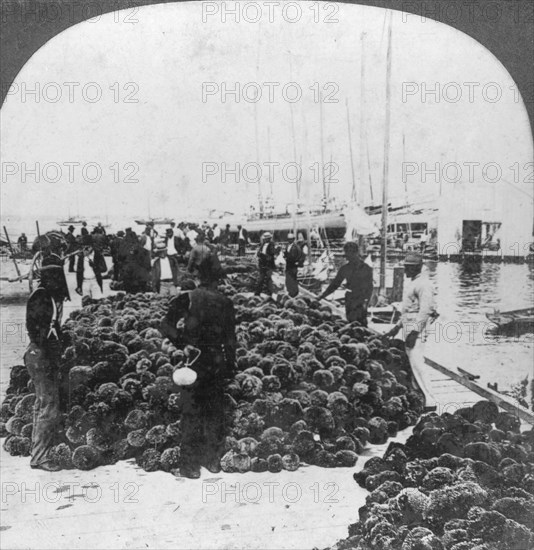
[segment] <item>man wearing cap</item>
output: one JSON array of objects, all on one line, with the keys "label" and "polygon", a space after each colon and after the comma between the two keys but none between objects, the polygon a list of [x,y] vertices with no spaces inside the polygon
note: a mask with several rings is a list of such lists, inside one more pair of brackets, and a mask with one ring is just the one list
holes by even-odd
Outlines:
[{"label": "man wearing cap", "polygon": [[30,342],[24,357],[24,362],[34,384],[36,396],[34,406],[31,458],[30,467],[50,471],[57,471],[62,469],[52,462],[48,455],[54,445],[61,417],[59,394],[59,362],[62,354],[61,331],[61,319],[64,301],[70,299],[62,261],[58,256],[51,254],[43,258],[39,284],[28,300],[26,311],[26,325]]},{"label": "man wearing cap", "polygon": [[165,240],[167,248],[167,256],[169,263],[172,275],[173,284],[176,288],[178,285],[178,255],[177,244],[175,235],[174,222],[171,225],[171,227],[166,229],[166,236]]},{"label": "man wearing cap", "polygon": [[423,260],[421,253],[417,252],[408,252],[405,258],[405,275],[409,281],[404,290],[401,317],[396,326],[385,335],[391,337],[395,336],[402,328],[404,332],[406,350],[409,356],[414,353],[422,355],[422,336],[429,321],[436,316],[435,295],[434,288],[426,273],[422,272]]},{"label": "man wearing cap", "polygon": [[264,288],[265,286],[267,294],[272,298],[274,291],[272,279],[272,275],[275,268],[275,258],[276,252],[274,244],[272,241],[272,235],[269,231],[262,234],[262,244],[261,244],[257,254],[258,258],[259,275],[255,295],[259,296]]},{"label": "man wearing cap", "polygon": [[162,272],[164,268],[162,262],[168,261],[167,252],[167,248],[164,241],[156,242],[153,254],[151,271],[152,281],[152,290],[157,293],[159,293],[161,289],[161,284]]},{"label": "man wearing cap", "polygon": [[19,247],[20,252],[25,253],[27,250],[28,239],[25,233],[22,233],[18,239],[17,243]]},{"label": "man wearing cap", "polygon": [[[190,292],[183,292],[172,300],[167,314],[160,327],[160,331],[176,345],[195,346],[200,352],[199,357],[188,365],[196,374],[196,382],[181,389],[182,407],[180,422],[182,435],[180,476],[195,479],[199,478],[201,465],[205,467],[212,473],[218,473],[220,469],[220,459],[223,455],[226,432],[225,385],[233,377],[235,370],[235,355],[237,344],[235,330],[235,313],[232,301],[216,290],[217,283],[222,274],[221,270],[213,260],[214,256],[208,256],[202,260],[199,269],[200,286]],[[177,324],[180,319],[184,319],[182,336],[178,331]]]},{"label": "man wearing cap", "polygon": [[373,269],[363,261],[359,256],[359,248],[357,243],[351,241],[344,244],[344,252],[347,262],[339,270],[336,276],[323,293],[319,296],[319,300],[323,299],[332,293],[345,281],[347,289],[345,296],[345,307],[347,320],[351,322],[355,321],[359,322],[361,326],[367,327],[367,305],[373,293]]},{"label": "man wearing cap", "polygon": [[69,265],[68,272],[75,272],[75,263],[76,255],[72,253],[76,252],[76,238],[74,234],[75,227],[72,225],[70,225],[67,232],[65,236],[68,246],[67,250],[67,254],[73,254],[69,258]]},{"label": "man wearing cap", "polygon": [[297,243],[295,243],[295,237],[293,233],[289,233],[287,236],[288,243],[284,252],[284,258],[286,262],[285,279],[286,289],[290,297],[294,297],[298,295],[299,290],[298,283],[298,269],[303,263],[303,252]]},{"label": "man wearing cap", "polygon": [[87,222],[83,221],[82,223],[82,227],[80,231],[80,236],[81,234],[82,238],[88,236],[89,234],[89,232],[87,228]]}]

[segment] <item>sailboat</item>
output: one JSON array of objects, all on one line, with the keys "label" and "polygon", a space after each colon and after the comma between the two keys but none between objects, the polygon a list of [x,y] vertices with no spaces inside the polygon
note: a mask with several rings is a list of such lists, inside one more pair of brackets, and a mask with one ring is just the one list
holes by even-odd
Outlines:
[{"label": "sailboat", "polygon": [[67,227],[71,225],[75,227],[80,226],[87,220],[79,216],[79,203],[78,196],[76,193],[76,211],[78,212],[78,216],[71,216],[69,208],[69,216],[67,219],[59,220],[57,221],[57,225],[61,227]]}]

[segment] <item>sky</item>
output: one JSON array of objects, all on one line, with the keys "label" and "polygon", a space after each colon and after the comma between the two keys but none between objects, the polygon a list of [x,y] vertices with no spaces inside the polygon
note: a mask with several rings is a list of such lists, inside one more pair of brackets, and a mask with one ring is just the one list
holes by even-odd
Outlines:
[{"label": "sky", "polygon": [[[381,201],[385,141],[388,14],[392,14],[389,182],[390,197],[401,201],[432,197],[447,191],[460,168],[460,184],[492,184],[482,167],[488,163],[501,168],[501,179],[532,193],[531,166],[533,147],[526,111],[509,74],[494,56],[474,40],[448,26],[415,16],[363,6],[338,4],[336,13],[313,11],[314,2],[300,2],[302,14],[298,21],[296,12],[274,9],[272,23],[263,2],[260,20],[254,23],[252,11],[238,21],[229,13],[223,21],[220,2],[217,15],[203,14],[214,2],[153,5],[110,14],[65,30],[36,52],[22,70],[0,112],[0,131],[2,216],[98,216],[171,216],[179,219],[209,208],[239,212],[258,202],[257,165],[261,167],[261,191],[264,198],[270,194],[279,208],[296,199],[295,164],[301,166],[301,201],[318,202],[322,194],[321,165],[329,162],[336,173],[327,187],[338,201],[349,199],[354,181],[360,203],[367,204]],[[240,100],[221,91],[238,88]],[[263,92],[257,103],[251,100],[259,87]],[[437,166],[442,175],[422,173]],[[303,97],[290,103],[298,90]],[[438,97],[427,91],[438,88]],[[39,182],[31,171],[37,167]],[[38,87],[37,96],[27,92]]]}]

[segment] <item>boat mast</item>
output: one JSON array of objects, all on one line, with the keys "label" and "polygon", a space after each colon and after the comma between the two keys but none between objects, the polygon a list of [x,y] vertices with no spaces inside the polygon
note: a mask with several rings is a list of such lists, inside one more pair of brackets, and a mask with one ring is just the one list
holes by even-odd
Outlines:
[{"label": "boat mast", "polygon": [[[260,166],[259,141],[258,116],[257,106],[257,102],[254,102],[254,111],[255,133],[256,155],[256,161],[258,166]],[[261,175],[261,169],[258,176],[258,197],[260,217],[263,217],[264,209],[262,192]]]},{"label": "boat mast", "polygon": [[380,274],[380,292],[385,294],[386,290],[386,272],[387,250],[387,234],[388,212],[388,189],[389,167],[390,129],[391,101],[391,72],[392,42],[392,12],[390,11],[389,16],[390,16],[388,32],[387,62],[386,85],[386,105],[385,130],[383,173],[382,215],[382,236],[381,251]]},{"label": "boat mast", "polygon": [[[363,184],[365,177],[366,154],[365,151],[365,123],[364,119],[365,107],[365,39],[366,33],[362,32],[360,36],[361,48],[361,59],[360,64],[361,64],[360,87],[360,180]],[[370,194],[371,202],[373,202],[373,191],[371,181],[370,182]]]},{"label": "boat mast", "polygon": [[[255,131],[256,153],[256,157],[257,165],[260,166],[259,141],[258,114],[257,100],[254,103],[254,115]],[[261,181],[261,169],[260,171],[258,181],[258,197],[260,218],[263,218],[264,210]],[[260,58],[261,44],[261,22],[258,26],[257,60],[256,66],[258,75],[259,73]]]},{"label": "boat mast", "polygon": [[328,204],[328,199],[324,171],[325,171],[324,156],[324,139],[323,116],[322,91],[320,91],[319,105],[320,113],[320,143],[321,165],[321,175],[323,191],[323,197],[326,207]]},{"label": "boat mast", "polygon": [[[297,222],[296,218],[298,213],[298,204],[300,197],[300,187],[299,182],[300,178],[297,178],[293,192],[293,232],[296,239],[297,227]],[[295,164],[297,163],[296,141],[295,132],[294,116],[293,107],[293,103],[289,101],[290,114],[291,130],[292,138],[293,156]],[[290,77],[290,81],[293,81],[292,72],[292,62],[291,51],[289,51],[289,61]],[[300,170],[301,174],[302,161],[301,159]]]},{"label": "boat mast", "polygon": [[351,164],[352,184],[351,201],[357,204],[357,194],[355,176],[353,155],[352,142],[349,106],[347,97],[346,100],[347,123],[348,131],[348,136],[350,159]]}]

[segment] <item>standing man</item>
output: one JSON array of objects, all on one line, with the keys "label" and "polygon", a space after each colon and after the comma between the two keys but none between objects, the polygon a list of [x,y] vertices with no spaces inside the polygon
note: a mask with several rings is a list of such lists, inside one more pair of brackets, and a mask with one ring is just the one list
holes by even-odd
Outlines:
[{"label": "standing man", "polygon": [[73,225],[69,225],[67,233],[65,237],[68,245],[67,254],[73,254],[69,258],[69,266],[68,271],[72,273],[75,271],[75,261],[76,255],[72,253],[76,252],[76,238],[74,234],[75,227]]},{"label": "standing man", "polygon": [[84,220],[82,223],[81,233],[80,231],[80,233],[82,237],[82,239],[90,234],[87,228],[87,224]]},{"label": "standing man", "polygon": [[[167,261],[167,252],[168,250],[165,242],[158,242],[155,246],[153,257],[151,261],[152,290],[156,293],[160,293],[161,287],[162,272],[164,272],[163,262]],[[173,277],[173,284],[177,284],[174,281],[174,274]]]},{"label": "standing man", "polygon": [[178,285],[178,261],[177,238],[174,233],[174,222],[169,229],[168,227],[166,233],[166,239],[167,255],[172,275],[173,284],[176,288]]},{"label": "standing man", "polygon": [[287,236],[288,243],[284,252],[284,257],[286,262],[285,279],[286,289],[290,297],[294,297],[298,295],[299,290],[298,285],[298,268],[303,265],[303,252],[297,243],[295,243],[295,237],[293,233],[289,233]]},{"label": "standing man", "polygon": [[426,229],[425,230],[421,235],[420,240],[420,250],[423,255],[425,253],[428,240],[428,233]]},{"label": "standing man", "polygon": [[210,257],[213,253],[211,246],[205,242],[205,235],[201,230],[197,235],[195,244],[190,254],[187,268],[188,272],[198,275],[198,271],[201,264],[206,258]]},{"label": "standing man", "polygon": [[[77,285],[76,292],[80,295],[92,298],[101,297],[103,292],[103,281],[102,274],[108,270],[105,261],[101,251],[89,245],[84,247],[78,257],[77,272]],[[85,285],[85,295],[84,292],[84,283]]]},{"label": "standing man", "polygon": [[110,243],[110,251],[112,259],[113,266],[112,277],[114,281],[118,281],[121,279],[122,265],[122,260],[121,253],[122,243],[125,236],[125,231],[119,230],[116,235],[117,236],[112,236]]},{"label": "standing man", "polygon": [[257,253],[258,259],[259,276],[255,293],[255,295],[259,296],[264,288],[265,287],[266,291],[271,299],[274,292],[272,279],[272,275],[275,268],[275,258],[276,252],[274,244],[272,241],[272,234],[269,232],[265,232],[262,236],[262,243]]},{"label": "standing man", "polygon": [[27,245],[28,241],[26,236],[23,232],[18,239],[17,244],[18,242],[19,249],[21,253],[25,253],[27,250]]},{"label": "standing man", "polygon": [[[180,476],[199,479],[201,465],[205,467],[212,473],[220,472],[220,460],[224,452],[226,425],[225,402],[224,395],[226,383],[231,379],[235,371],[235,355],[237,344],[235,332],[235,313],[232,301],[215,289],[220,273],[215,264],[207,257],[199,267],[200,287],[189,292],[184,292],[172,300],[167,314],[160,328],[161,333],[177,345],[184,344],[196,348],[200,354],[188,366],[196,372],[197,378],[193,384],[182,388],[183,409],[180,419],[182,435]],[[178,333],[177,324],[183,317],[184,323],[182,339]]]},{"label": "standing man", "polygon": [[238,256],[244,256],[246,252],[246,246],[248,243],[248,233],[246,229],[241,226],[243,225],[239,225],[237,226],[238,232]]},{"label": "standing man", "polygon": [[34,407],[31,459],[30,464],[32,468],[53,472],[62,469],[50,460],[49,453],[54,445],[61,417],[59,394],[59,364],[62,352],[61,335],[61,318],[64,301],[70,299],[62,262],[56,255],[52,254],[43,258],[39,284],[28,300],[26,312],[26,325],[30,342],[24,357],[24,362],[34,384],[36,397]]},{"label": "standing man", "polygon": [[225,228],[222,232],[221,239],[221,243],[224,247],[228,247],[230,244],[231,239],[230,224],[226,224]]},{"label": "standing man", "polygon": [[401,316],[396,326],[387,333],[387,337],[394,337],[402,328],[404,333],[406,350],[411,361],[414,355],[422,359],[424,348],[423,343],[425,328],[430,321],[437,316],[436,309],[434,288],[426,272],[422,272],[423,260],[421,253],[417,252],[408,252],[405,259],[405,275],[409,281],[404,289]]},{"label": "standing man", "polygon": [[373,292],[373,269],[359,257],[359,248],[357,242],[346,242],[343,248],[347,263],[340,268],[336,276],[323,293],[318,297],[319,301],[332,293],[345,281],[347,289],[345,296],[345,301],[346,317],[349,322],[358,321],[361,326],[367,327],[367,306]]},{"label": "standing man", "polygon": [[212,231],[213,231],[213,238],[212,240],[213,244],[218,245],[220,242],[221,233],[221,229],[218,225],[217,223],[214,223]]}]

